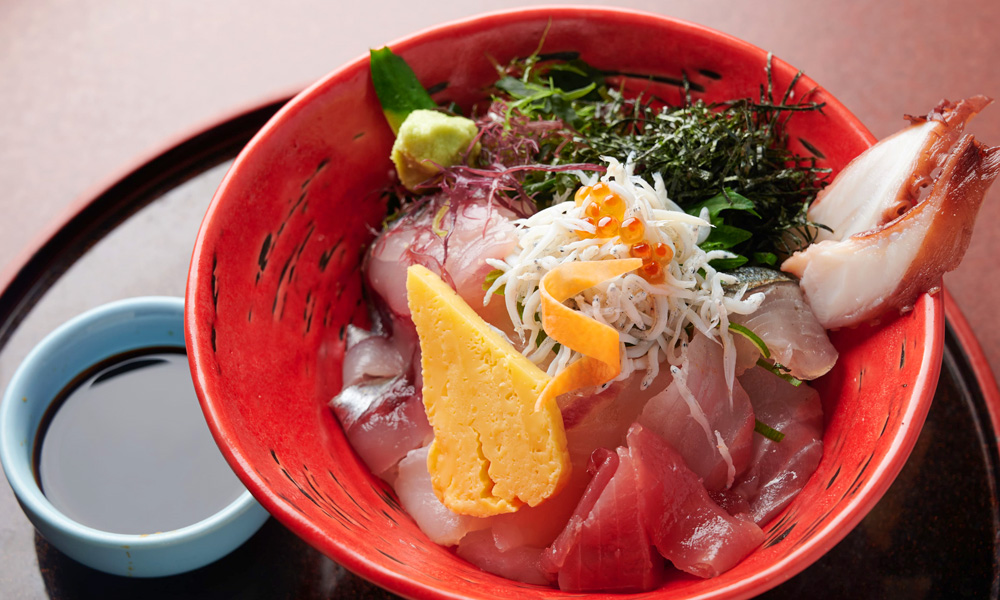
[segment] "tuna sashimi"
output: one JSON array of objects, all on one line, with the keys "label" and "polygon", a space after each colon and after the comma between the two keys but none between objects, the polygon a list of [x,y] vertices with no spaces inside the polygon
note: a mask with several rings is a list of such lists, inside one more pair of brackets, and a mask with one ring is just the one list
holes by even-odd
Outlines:
[{"label": "tuna sashimi", "polygon": [[818,465],[823,451],[822,439],[823,421],[822,408],[818,393],[804,384],[796,387],[764,369],[756,368],[747,372],[739,378],[749,394],[757,419],[782,433],[785,437],[778,443],[759,435],[754,435],[752,465],[732,489],[749,502],[752,519],[760,525],[766,524],[786,506],[803,487]]},{"label": "tuna sashimi", "polygon": [[567,448],[570,454],[572,469],[570,480],[557,496],[535,507],[523,507],[516,512],[491,518],[491,526],[499,548],[506,549],[524,545],[539,547],[548,547],[560,532],[575,509],[590,480],[588,469],[592,453],[599,448],[614,448],[625,444],[625,436],[630,426],[635,422],[649,398],[665,388],[672,379],[665,364],[651,385],[642,390],[640,375],[614,383],[602,391],[589,390],[581,393],[564,395],[559,400],[567,435]]},{"label": "tuna sashimi", "polygon": [[636,421],[650,399],[663,392],[673,380],[668,364],[664,363],[650,385],[644,389],[641,384],[643,377],[639,374],[611,384],[604,390],[562,396],[559,402],[567,432],[567,441],[570,453],[579,459],[581,465],[586,466],[594,450],[598,448],[613,448],[624,445],[629,427]]},{"label": "tuna sashimi", "polygon": [[731,489],[725,489],[717,491],[710,491],[709,496],[714,502],[727,511],[730,515],[743,517],[748,519],[752,518],[750,506],[747,500],[741,495]]},{"label": "tuna sashimi", "polygon": [[646,530],[644,516],[640,509],[641,494],[632,460],[623,446],[616,452],[604,449],[595,451],[591,467],[593,477],[575,512],[555,542],[542,556],[542,568],[557,582],[561,590],[582,592],[598,591],[633,592],[651,589],[660,581],[664,568],[663,560],[653,550]]},{"label": "tuna sashimi", "polygon": [[[367,256],[366,273],[369,285],[396,315],[406,316],[410,314],[406,298],[406,269],[413,264],[423,265],[440,276],[454,288],[474,309],[483,310],[483,284],[485,277],[493,268],[485,263],[487,258],[500,259],[512,251],[517,243],[509,213],[498,206],[479,200],[469,200],[454,208],[445,196],[436,196],[414,208],[382,232],[372,245]],[[491,303],[496,313],[502,303]]]},{"label": "tuna sashimi", "polygon": [[675,370],[673,380],[667,388],[647,402],[638,422],[678,450],[691,470],[703,479],[705,487],[710,490],[720,490],[731,486],[736,477],[747,468],[751,456],[754,416],[747,394],[737,381],[731,389],[726,385],[724,376],[723,351],[720,345],[698,333],[688,346],[680,368]]},{"label": "tuna sashimi", "polygon": [[731,515],[712,500],[697,476],[685,464],[681,456],[659,436],[637,424],[628,433],[628,458],[635,470],[635,490],[650,539],[661,554],[681,570],[703,578],[713,577],[728,570],[761,544],[764,538],[762,530],[750,520]]},{"label": "tuna sashimi", "polygon": [[423,532],[435,543],[447,546],[456,545],[468,532],[486,528],[489,520],[453,513],[442,504],[435,494],[427,466],[428,449],[426,446],[409,452],[399,463],[397,475],[393,483],[394,489],[404,509],[412,517]]},{"label": "tuna sashimi", "polygon": [[791,375],[802,380],[810,380],[821,376],[830,370],[837,360],[838,354],[828,337],[827,332],[818,321],[806,301],[801,289],[795,280],[780,272],[757,267],[739,269],[735,274],[749,286],[748,292],[764,294],[764,300],[757,310],[748,315],[732,314],[730,321],[748,328],[764,342],[775,361],[788,368]]},{"label": "tuna sashimi", "polygon": [[558,581],[560,589],[575,591],[641,591],[654,587],[663,576],[663,563],[651,547],[681,570],[703,578],[712,577],[729,569],[763,542],[763,531],[748,519],[731,515],[711,498],[697,475],[686,466],[682,457],[655,433],[635,424],[628,430],[626,447],[595,451],[591,467],[593,478],[565,529],[542,556],[542,569]]},{"label": "tuna sashimi", "polygon": [[366,381],[346,388],[329,403],[341,423],[353,448],[375,474],[382,476],[409,452],[428,443],[434,434],[427,419],[419,391],[403,376]]}]

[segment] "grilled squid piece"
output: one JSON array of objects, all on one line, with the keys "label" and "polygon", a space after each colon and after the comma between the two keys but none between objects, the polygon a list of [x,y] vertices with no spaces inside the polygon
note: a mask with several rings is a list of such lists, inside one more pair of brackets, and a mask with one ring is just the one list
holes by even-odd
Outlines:
[{"label": "grilled squid piece", "polygon": [[[808,213],[811,220],[831,226],[834,233],[789,257],[780,268],[797,276],[808,301],[821,324],[828,329],[856,325],[876,318],[890,309],[909,310],[921,293],[938,291],[942,274],[957,267],[969,244],[976,215],[987,190],[1000,172],[1000,147],[988,147],[976,142],[971,135],[961,136],[966,121],[992,101],[980,95],[954,104],[945,102],[924,118],[911,118],[912,125],[869,149],[849,164]],[[921,190],[930,184],[926,197],[917,203]]]}]

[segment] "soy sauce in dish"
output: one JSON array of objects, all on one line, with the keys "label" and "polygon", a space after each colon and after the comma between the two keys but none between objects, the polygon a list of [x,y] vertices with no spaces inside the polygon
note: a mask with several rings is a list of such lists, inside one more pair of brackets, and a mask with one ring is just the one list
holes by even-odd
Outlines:
[{"label": "soy sauce in dish", "polygon": [[227,465],[213,439],[199,407],[184,348],[158,347],[121,354],[99,363],[75,378],[55,399],[43,420],[35,446],[35,475],[46,498],[67,517],[97,530],[125,534],[144,534],[169,531],[202,521],[234,501],[245,489]]}]

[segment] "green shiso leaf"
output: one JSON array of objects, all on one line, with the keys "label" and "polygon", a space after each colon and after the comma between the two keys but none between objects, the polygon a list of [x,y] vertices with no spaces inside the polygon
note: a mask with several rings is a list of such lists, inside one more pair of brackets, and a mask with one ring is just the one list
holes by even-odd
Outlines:
[{"label": "green shiso leaf", "polygon": [[747,263],[749,259],[744,256],[738,255],[733,257],[712,260],[709,264],[718,271],[732,271],[742,266]]},{"label": "green shiso leaf", "polygon": [[714,250],[727,250],[736,246],[752,237],[753,233],[744,229],[720,223],[712,229],[707,239],[699,246],[707,252]]},{"label": "green shiso leaf", "polygon": [[772,252],[754,252],[753,257],[754,261],[762,265],[773,266],[777,264],[778,259],[777,255]]},{"label": "green shiso leaf", "polygon": [[743,210],[759,218],[761,217],[755,210],[755,206],[753,201],[749,199],[729,188],[726,188],[720,193],[713,197],[688,207],[686,212],[695,216],[699,216],[703,208],[707,208],[709,213],[709,217],[713,225],[721,223],[720,213],[725,210]]},{"label": "green shiso leaf", "polygon": [[433,110],[437,106],[407,63],[400,57],[394,54],[388,47],[370,50],[370,71],[375,90],[387,121],[395,134],[408,115],[415,110],[426,109]]}]

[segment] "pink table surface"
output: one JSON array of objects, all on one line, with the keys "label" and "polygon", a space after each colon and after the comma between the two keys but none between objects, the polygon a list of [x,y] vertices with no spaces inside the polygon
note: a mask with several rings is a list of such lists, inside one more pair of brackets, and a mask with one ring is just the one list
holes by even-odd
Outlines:
[{"label": "pink table surface", "polygon": [[[518,2],[397,1],[358,3],[315,1],[285,3],[238,0],[147,2],[8,0],[0,3],[0,192],[0,272],[13,267],[65,209],[126,167],[183,134],[244,107],[298,89],[369,48],[439,22],[526,3]],[[631,0],[620,5],[699,22],[750,41],[801,68],[845,103],[879,138],[903,126],[903,113],[922,114],[943,98],[957,98],[977,93],[1000,97],[1000,2],[989,0],[944,3],[927,0],[880,2],[853,0],[827,4],[786,0],[757,1],[719,0],[712,2]],[[978,335],[994,372],[1000,369],[1000,327],[991,326],[1000,295],[994,264],[1000,254],[1000,185],[987,196],[965,263],[945,281]],[[987,143],[1000,144],[1000,107],[992,107],[977,119],[972,129]],[[6,380],[16,365],[0,364],[0,379]]]}]

